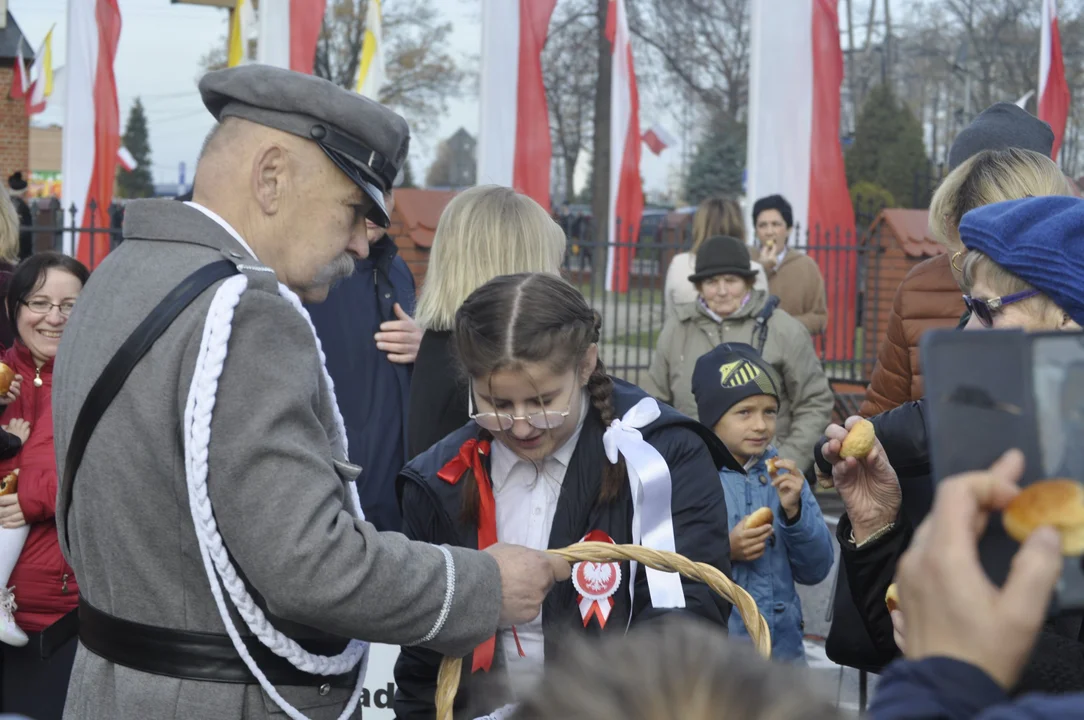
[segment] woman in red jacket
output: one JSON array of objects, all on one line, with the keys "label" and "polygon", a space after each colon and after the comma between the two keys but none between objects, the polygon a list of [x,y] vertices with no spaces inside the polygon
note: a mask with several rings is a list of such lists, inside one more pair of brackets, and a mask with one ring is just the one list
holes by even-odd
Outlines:
[{"label": "woman in red jacket", "polygon": [[78,588],[72,571],[61,553],[54,516],[58,482],[54,444],[51,397],[53,363],[68,316],[90,273],[81,263],[65,255],[50,252],[33,255],[15,269],[8,288],[5,307],[17,340],[1,359],[22,377],[20,394],[4,411],[7,418],[22,418],[30,423],[30,435],[16,456],[0,462],[0,478],[19,469],[17,493],[0,496],[0,528],[31,528],[8,583],[15,588],[17,625],[30,637],[25,647],[0,646],[0,713],[22,713],[38,720],[60,720],[77,643],[74,633],[64,631],[70,620],[57,624],[78,606]]}]

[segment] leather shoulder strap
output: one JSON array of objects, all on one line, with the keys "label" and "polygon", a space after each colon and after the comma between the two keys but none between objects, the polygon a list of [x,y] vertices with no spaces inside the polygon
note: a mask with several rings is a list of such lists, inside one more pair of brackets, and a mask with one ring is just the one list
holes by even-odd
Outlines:
[{"label": "leather shoulder strap", "polygon": [[754,346],[758,353],[762,355],[764,346],[766,343],[768,328],[768,321],[781,301],[776,295],[770,295],[765,305],[757,315],[753,334]]},{"label": "leather shoulder strap", "polygon": [[85,399],[74,426],[66,455],[61,482],[60,495],[65,514],[65,548],[70,551],[70,535],[67,531],[67,520],[72,505],[74,480],[89,441],[98,423],[136,365],[185,308],[207,289],[217,282],[240,272],[234,264],[227,260],[220,260],[199,268],[173,289],[135,329],[107,364]]}]

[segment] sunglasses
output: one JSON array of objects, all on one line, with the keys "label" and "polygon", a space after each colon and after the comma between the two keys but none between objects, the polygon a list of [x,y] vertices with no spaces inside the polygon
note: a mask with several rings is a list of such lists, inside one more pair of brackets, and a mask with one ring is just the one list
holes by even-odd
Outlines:
[{"label": "sunglasses", "polygon": [[1033,289],[986,300],[974,298],[969,295],[963,295],[963,299],[969,312],[976,316],[982,325],[987,328],[993,328],[994,316],[1006,306],[1040,294],[1038,290]]},{"label": "sunglasses", "polygon": [[[544,430],[553,430],[559,428],[570,414],[571,410],[571,395],[568,408],[563,411],[556,411],[546,410],[533,412],[523,416],[517,416],[507,413],[485,412],[475,414],[473,403],[473,382],[468,392],[469,412],[469,417],[477,423],[480,427],[493,433],[510,431],[517,420],[524,420],[535,429]],[[577,390],[574,385],[573,393]]]}]

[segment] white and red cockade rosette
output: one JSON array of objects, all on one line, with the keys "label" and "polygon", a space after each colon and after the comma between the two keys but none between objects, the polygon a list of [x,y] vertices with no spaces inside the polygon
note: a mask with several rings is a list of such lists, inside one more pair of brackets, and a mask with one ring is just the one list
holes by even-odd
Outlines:
[{"label": "white and red cockade rosette", "polygon": [[[580,595],[578,603],[585,628],[592,617],[596,618],[603,629],[614,606],[613,596],[621,584],[621,570],[619,562],[605,563],[598,563],[582,561],[575,564],[572,569],[572,583]],[[601,530],[592,530],[580,542],[603,542],[614,544],[614,540]]]}]

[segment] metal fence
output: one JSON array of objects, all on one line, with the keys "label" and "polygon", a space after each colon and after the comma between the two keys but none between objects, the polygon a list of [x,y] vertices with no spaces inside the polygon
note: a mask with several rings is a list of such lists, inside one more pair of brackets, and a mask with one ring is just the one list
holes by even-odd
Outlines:
[{"label": "metal fence", "polygon": [[[662,224],[650,232],[615,243],[595,242],[591,223],[580,218],[566,226],[568,246],[564,271],[604,319],[600,350],[610,372],[638,384],[646,375],[668,310],[664,296],[665,274],[675,255],[691,249],[691,215],[688,222]],[[880,230],[870,228],[879,208],[867,207],[857,216],[856,230],[794,229],[792,249],[803,251],[818,263],[824,275],[828,309],[828,327],[812,339],[830,381],[864,386],[872,372],[884,323],[878,312],[869,312],[891,301],[897,287],[882,281],[878,268],[884,251]],[[625,249],[630,255],[627,290],[621,292],[606,291],[605,276],[606,258]]]},{"label": "metal fence", "polygon": [[83,217],[79,217],[77,209],[74,205],[66,209],[62,208],[60,201],[54,198],[29,201],[31,224],[21,228],[21,233],[29,233],[31,251],[38,252],[47,250],[64,251],[67,239],[77,237],[80,243],[89,243],[89,264],[92,268],[101,260],[104,253],[118,245],[122,241],[121,229],[123,217],[123,204],[116,203],[103,210],[93,202],[88,205]]}]

